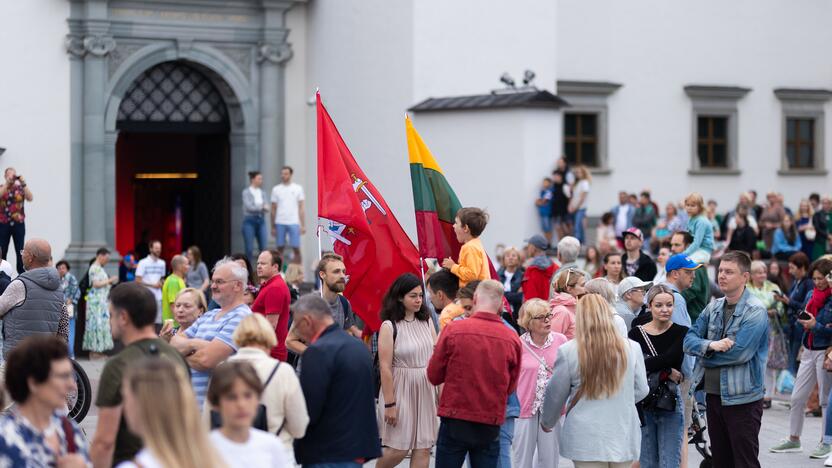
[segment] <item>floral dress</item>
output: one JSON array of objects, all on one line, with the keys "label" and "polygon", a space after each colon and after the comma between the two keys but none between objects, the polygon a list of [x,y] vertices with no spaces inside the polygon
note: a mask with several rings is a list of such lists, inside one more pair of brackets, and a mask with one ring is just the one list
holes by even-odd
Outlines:
[{"label": "floral dress", "polygon": [[784,369],[788,368],[788,354],[782,322],[785,316],[782,304],[774,299],[773,292],[780,292],[780,288],[775,284],[770,281],[765,281],[762,288],[757,288],[751,283],[748,284],[749,292],[755,297],[760,300],[767,310],[771,309],[775,309],[776,313],[774,317],[769,317],[770,326],[769,329],[769,352],[767,364],[767,368],[772,369]]},{"label": "floral dress", "polygon": [[[86,297],[86,326],[82,346],[84,350],[101,353],[113,348],[113,342],[111,334],[109,319],[109,312],[107,300],[111,285],[108,284],[100,288],[90,287]],[[109,277],[99,263],[93,263],[89,270],[89,280],[90,286],[98,281],[106,281]]]},{"label": "floral dress", "polygon": [[46,434],[54,433],[57,437],[61,455],[66,455],[68,446],[67,435],[72,438],[75,448],[75,453],[80,454],[89,464],[88,448],[86,440],[83,436],[80,429],[73,421],[69,420],[69,424],[72,428],[72,434],[67,434],[64,430],[64,424],[61,417],[56,412],[51,416],[48,428],[43,432],[39,431],[24,417],[12,409],[10,413],[0,416],[0,467],[51,467],[55,466],[56,455],[46,441]]}]

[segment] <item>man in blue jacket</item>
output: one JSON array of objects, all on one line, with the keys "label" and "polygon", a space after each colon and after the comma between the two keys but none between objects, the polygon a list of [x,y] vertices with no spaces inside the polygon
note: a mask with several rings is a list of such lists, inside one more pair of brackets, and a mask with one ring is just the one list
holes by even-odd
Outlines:
[{"label": "man in blue jacket", "polygon": [[763,381],[768,352],[768,335],[769,321],[766,308],[745,289],[750,276],[751,258],[744,252],[730,251],[722,256],[718,271],[718,284],[726,297],[712,301],[704,310],[684,339],[684,353],[698,357],[694,371],[693,390],[702,379],[706,395],[707,415],[714,466],[758,467],[759,437],[763,407],[764,386]]},{"label": "man in blue jacket", "polygon": [[370,354],[362,342],[346,332],[334,321],[329,304],[317,294],[308,294],[301,297],[292,307],[295,333],[309,345],[303,355],[303,365],[300,375],[300,382],[307,405],[309,424],[304,437],[295,441],[294,446],[297,462],[305,467],[358,468],[365,462],[379,457],[381,453],[374,401],[373,366]]}]

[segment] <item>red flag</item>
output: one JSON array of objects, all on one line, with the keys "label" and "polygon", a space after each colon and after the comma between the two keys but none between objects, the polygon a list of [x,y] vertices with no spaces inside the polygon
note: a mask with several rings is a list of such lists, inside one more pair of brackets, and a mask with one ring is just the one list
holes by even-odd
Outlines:
[{"label": "red flag", "polygon": [[343,256],[349,278],[344,294],[349,299],[354,310],[361,317],[369,331],[377,331],[381,324],[379,315],[382,299],[388,288],[397,277],[406,272],[419,273],[419,252],[393,215],[389,207],[378,191],[358,165],[323,105],[319,93],[317,99],[318,216],[326,220],[325,227],[333,238],[335,252]]}]

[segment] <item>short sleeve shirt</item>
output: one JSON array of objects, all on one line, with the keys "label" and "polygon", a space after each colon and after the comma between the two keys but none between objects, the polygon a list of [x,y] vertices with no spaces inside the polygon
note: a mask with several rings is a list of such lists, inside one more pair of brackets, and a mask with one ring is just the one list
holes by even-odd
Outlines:
[{"label": "short sleeve shirt", "polygon": [[201,289],[203,284],[206,279],[209,279],[209,275],[207,267],[204,262],[200,262],[196,267],[196,268],[190,268],[186,275],[186,281],[187,287]]},{"label": "short sleeve shirt", "polygon": [[23,223],[25,219],[24,202],[25,204],[25,191],[21,184],[15,183],[5,191],[5,192],[0,198],[0,223],[4,224],[17,223]]},{"label": "short sleeve shirt", "polygon": [[[189,371],[187,363],[177,350],[162,340],[158,339],[145,339],[130,344],[106,362],[101,374],[99,386],[95,403],[97,407],[106,408],[116,407],[122,405],[122,396],[121,389],[123,377],[129,365],[152,355],[152,346],[156,346],[160,355],[180,365],[185,372]],[[116,438],[113,459],[115,466],[120,462],[132,459],[141,448],[142,444],[140,439],[129,431],[124,417],[122,414]]]},{"label": "short sleeve shirt", "polygon": [[295,183],[285,184],[280,183],[274,187],[271,194],[271,202],[277,204],[275,219],[275,224],[286,225],[296,225],[300,224],[299,213],[299,202],[305,200],[303,189],[300,185]]},{"label": "short sleeve shirt", "polygon": [[[210,341],[217,340],[228,346],[236,353],[237,348],[232,339],[232,335],[243,318],[252,313],[248,305],[242,304],[218,317],[222,309],[214,309],[207,312],[198,318],[196,322],[185,331],[185,336],[191,339],[195,338]],[[201,408],[205,399],[208,385],[212,372],[191,369],[191,377],[198,404]]]},{"label": "short sleeve shirt", "polygon": [[[173,315],[171,307],[176,298],[177,294],[186,287],[184,280],[175,274],[172,274],[165,279],[162,290],[162,320],[173,319]],[[174,323],[177,328],[179,323]]]},{"label": "short sleeve shirt", "polygon": [[277,275],[262,284],[257,297],[251,307],[251,311],[265,315],[278,315],[278,320],[275,331],[277,336],[277,345],[271,349],[271,357],[285,362],[288,356],[285,342],[288,331],[288,320],[290,312],[290,308],[291,297],[288,286],[280,275]]},{"label": "short sleeve shirt", "polygon": [[[154,284],[161,280],[165,276],[166,270],[165,260],[159,259],[153,259],[152,257],[148,256],[139,261],[135,275],[138,277],[142,277],[142,282]],[[154,294],[157,301],[161,300],[162,293],[160,289],[153,288],[149,288]]]}]

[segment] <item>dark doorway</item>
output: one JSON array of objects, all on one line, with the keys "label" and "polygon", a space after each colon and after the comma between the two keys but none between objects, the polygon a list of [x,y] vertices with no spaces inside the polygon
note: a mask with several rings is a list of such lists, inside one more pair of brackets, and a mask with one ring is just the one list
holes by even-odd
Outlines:
[{"label": "dark doorway", "polygon": [[116,234],[118,251],[125,254],[152,239],[160,239],[163,245],[163,257],[168,260],[192,245],[199,246],[208,265],[228,253],[230,247],[229,162],[228,135],[170,134],[122,132],[117,142],[117,181]]},{"label": "dark doorway", "polygon": [[117,127],[119,131],[116,147],[116,247],[122,255],[135,250],[140,253],[150,239],[159,239],[163,245],[163,256],[166,260],[194,245],[199,246],[208,265],[230,252],[230,166],[228,113],[225,102],[210,76],[215,76],[212,72],[197,64],[181,61],[161,63],[142,73],[126,91],[119,108]]}]

